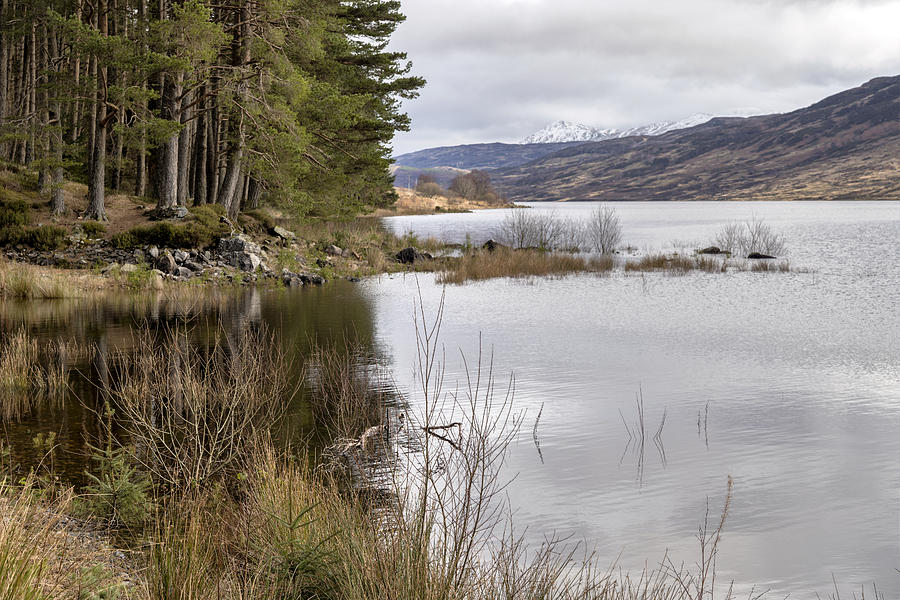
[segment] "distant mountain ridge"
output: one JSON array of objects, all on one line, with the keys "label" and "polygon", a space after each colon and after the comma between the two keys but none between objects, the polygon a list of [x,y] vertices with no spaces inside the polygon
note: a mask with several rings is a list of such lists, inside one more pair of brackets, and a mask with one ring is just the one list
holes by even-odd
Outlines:
[{"label": "distant mountain ridge", "polygon": [[521,144],[600,141],[639,135],[659,135],[674,130],[696,126],[709,121],[714,116],[706,113],[697,113],[685,119],[677,121],[664,121],[622,130],[613,128],[602,129],[562,120],[551,123],[546,127],[521,140]]},{"label": "distant mountain ridge", "polygon": [[396,165],[422,169],[440,167],[452,167],[460,169],[495,169],[520,165],[582,142],[564,142],[558,143],[514,144],[492,143],[472,144],[425,149],[397,156],[394,160]]},{"label": "distant mountain ridge", "polygon": [[831,199],[900,200],[900,76],[878,78],[790,113],[745,117],[718,117],[693,127],[668,131],[660,135],[641,135],[575,144],[521,165],[506,168],[492,175],[513,200],[680,200]]}]

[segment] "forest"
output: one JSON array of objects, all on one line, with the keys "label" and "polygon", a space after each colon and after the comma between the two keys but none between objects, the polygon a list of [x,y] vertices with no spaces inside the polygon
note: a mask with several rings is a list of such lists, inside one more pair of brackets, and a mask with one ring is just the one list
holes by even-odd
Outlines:
[{"label": "forest", "polygon": [[232,216],[268,203],[297,218],[352,216],[367,208],[391,205],[395,197],[389,169],[393,133],[409,128],[409,117],[401,111],[401,100],[414,97],[425,80],[412,74],[406,54],[387,48],[392,34],[403,19],[398,0],[0,0],[0,163],[37,172],[37,186],[57,216],[67,211],[63,185],[68,180],[87,184],[89,201],[84,219],[106,221],[105,198],[111,192],[147,197],[159,216],[169,216],[176,208],[218,203]]}]

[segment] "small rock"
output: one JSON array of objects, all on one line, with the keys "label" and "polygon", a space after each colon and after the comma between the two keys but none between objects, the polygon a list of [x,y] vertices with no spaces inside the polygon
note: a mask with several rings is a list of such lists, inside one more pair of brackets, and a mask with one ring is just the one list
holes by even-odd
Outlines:
[{"label": "small rock", "polygon": [[185,267],[196,273],[204,270],[203,266],[196,262],[188,260],[189,261],[185,261],[184,266]]},{"label": "small rock", "polygon": [[289,241],[296,239],[296,235],[292,232],[286,229],[279,226],[275,226],[272,230],[272,233],[282,239],[282,240]]},{"label": "small rock", "polygon": [[182,266],[180,266],[175,269],[174,275],[179,278],[188,279],[193,276],[193,272],[189,269]]},{"label": "small rock", "polygon": [[333,244],[326,247],[325,253],[332,256],[341,256],[343,252],[341,248]]},{"label": "small rock", "polygon": [[321,285],[325,283],[325,279],[320,275],[313,273],[302,273],[297,276],[305,284],[317,285]]},{"label": "small rock", "polygon": [[173,254],[175,261],[180,264],[184,263],[189,257],[188,253],[181,250],[176,250]]},{"label": "small rock", "polygon": [[424,260],[426,257],[430,258],[430,256],[422,254],[412,247],[407,247],[398,252],[395,257],[401,264],[412,264],[418,261]]},{"label": "small rock", "polygon": [[154,245],[149,247],[148,252],[148,253],[153,260],[157,260],[159,258],[160,252],[159,248]]},{"label": "small rock", "polygon": [[126,263],[120,267],[121,272],[125,273],[138,272],[139,268],[136,264]]},{"label": "small rock", "polygon": [[321,258],[316,259],[316,265],[320,268],[325,268],[331,266],[332,266],[332,264],[329,260]]}]

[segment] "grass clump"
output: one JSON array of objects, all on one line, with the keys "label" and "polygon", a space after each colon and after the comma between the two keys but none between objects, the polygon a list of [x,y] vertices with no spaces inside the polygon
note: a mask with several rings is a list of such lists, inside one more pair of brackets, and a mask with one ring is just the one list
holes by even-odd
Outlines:
[{"label": "grass clump", "polygon": [[4,260],[0,260],[0,298],[28,300],[33,299],[54,299],[71,297],[75,294],[64,282],[61,278],[42,272],[39,268],[30,265],[10,263]]},{"label": "grass clump", "polygon": [[31,207],[29,203],[22,199],[0,199],[0,245],[12,246],[21,244],[42,251],[53,250],[63,247],[68,233],[66,229],[58,226],[48,225],[29,227],[29,212]]},{"label": "grass clump", "polygon": [[726,261],[721,261],[715,258],[703,255],[689,256],[676,254],[670,255],[663,253],[655,253],[645,255],[636,260],[626,262],[624,268],[626,272],[662,272],[673,275],[684,275],[694,271],[701,271],[711,273],[722,273],[727,271],[728,265]]},{"label": "grass clump", "polygon": [[481,280],[502,277],[522,278],[533,277],[563,276],[579,272],[600,273],[608,273],[615,268],[615,260],[608,255],[591,257],[584,257],[567,253],[545,252],[534,250],[513,250],[506,248],[498,248],[494,251],[477,251],[447,262],[437,278],[439,283],[461,284],[471,280]]},{"label": "grass clump", "polygon": [[89,238],[99,238],[104,236],[107,230],[105,225],[97,221],[84,221],[81,225],[84,234]]},{"label": "grass clump", "polygon": [[135,227],[127,231],[114,235],[110,240],[113,246],[124,249],[133,249],[141,246],[154,245],[161,247],[189,249],[207,247],[230,232],[227,225],[219,221],[221,211],[211,205],[193,208],[192,219],[183,224],[177,224],[166,222],[161,222],[148,225]]}]

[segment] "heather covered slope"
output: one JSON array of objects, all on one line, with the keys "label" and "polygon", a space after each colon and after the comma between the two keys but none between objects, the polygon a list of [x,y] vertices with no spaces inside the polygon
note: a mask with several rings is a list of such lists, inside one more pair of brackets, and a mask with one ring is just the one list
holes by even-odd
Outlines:
[{"label": "heather covered slope", "polygon": [[507,169],[495,176],[513,200],[810,200],[817,199],[900,200],[900,76],[876,78],[859,87],[836,94],[810,106],[789,113],[743,118],[718,118],[692,128],[674,131],[658,136],[638,136],[583,144],[563,150],[521,166]]}]

